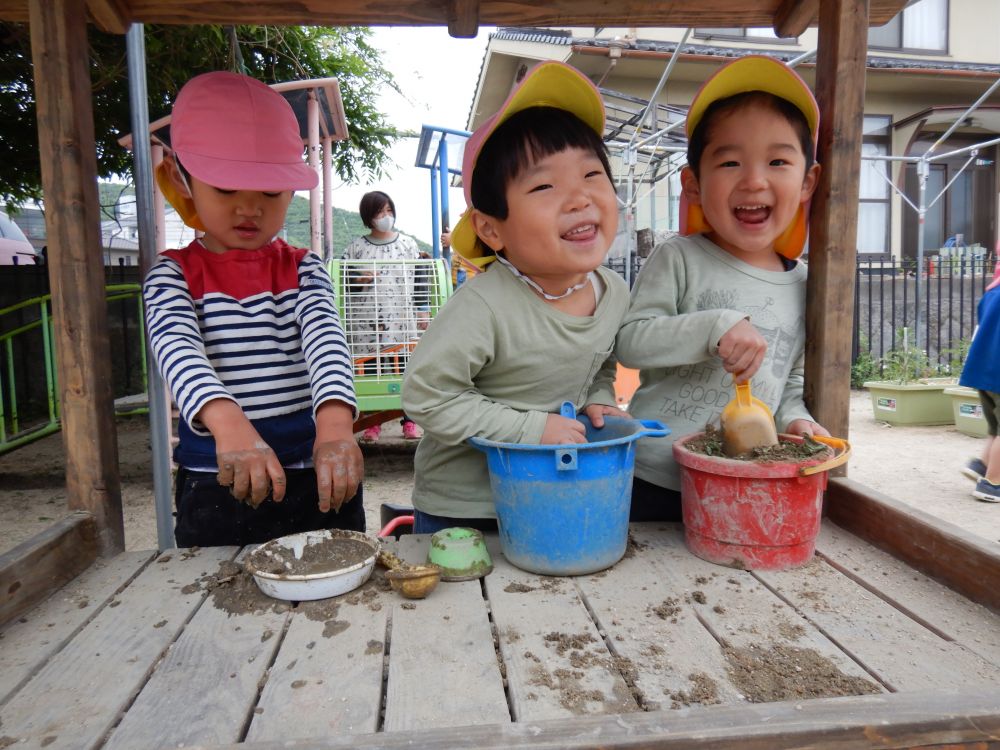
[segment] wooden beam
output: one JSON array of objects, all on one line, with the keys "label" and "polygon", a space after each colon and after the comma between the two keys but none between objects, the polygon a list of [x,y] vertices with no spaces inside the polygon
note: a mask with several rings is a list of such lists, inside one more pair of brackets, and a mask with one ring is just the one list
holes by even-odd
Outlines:
[{"label": "wooden beam", "polygon": [[[480,25],[521,26],[663,26],[686,27],[774,26],[777,0],[629,0],[545,0],[480,0],[478,15]],[[293,3],[282,0],[216,0],[210,3],[198,0],[113,0],[125,4],[129,11],[122,16],[133,22],[179,24],[227,24],[238,18],[242,22],[255,24],[318,25],[447,25],[452,11],[449,3],[429,0],[395,0],[391,2],[372,2],[368,0],[298,0]],[[884,24],[893,18],[904,6],[906,0],[871,0],[869,13],[872,25]],[[0,0],[0,20],[27,21],[27,0]]]},{"label": "wooden beam", "polygon": [[123,34],[127,32],[130,25],[127,6],[123,0],[85,0],[90,13],[90,17],[101,30],[110,33]]},{"label": "wooden beam", "polygon": [[479,26],[479,0],[449,0],[448,7],[448,29],[450,36],[458,38],[473,38],[477,35]]},{"label": "wooden beam", "polygon": [[956,526],[878,492],[848,478],[831,478],[826,493],[826,515],[835,523],[971,599],[996,611],[1000,611],[1000,550],[996,543],[971,534]]},{"label": "wooden beam", "polygon": [[778,37],[785,38],[794,38],[802,34],[813,22],[817,15],[820,0],[783,0],[775,12],[774,25],[774,30]]},{"label": "wooden beam", "polygon": [[815,419],[834,435],[847,436],[848,428],[859,178],[867,44],[867,0],[820,0],[820,24],[816,74],[816,96],[821,114],[818,143],[818,159],[822,166],[820,182],[812,202],[809,248],[809,271],[807,283],[805,401]]},{"label": "wooden beam", "polygon": [[81,511],[70,515],[0,556],[0,625],[16,618],[86,569],[98,557],[96,525],[92,515]]},{"label": "wooden beam", "polygon": [[30,0],[30,29],[36,100],[50,276],[66,462],[67,497],[70,509],[91,512],[96,523],[101,554],[113,554],[125,548],[111,374],[111,357],[104,286],[88,49],[84,0]]},{"label": "wooden beam", "polygon": [[[744,750],[790,750],[794,748],[893,748],[915,750],[993,750],[1000,728],[1000,697],[998,691],[979,688],[960,691],[941,689],[900,693],[725,706],[697,706],[675,710],[587,716],[485,725],[332,736],[294,741],[296,750],[330,750],[337,748],[396,750],[454,750],[472,748],[483,750],[532,750],[537,747],[582,750],[611,747],[634,750],[719,750],[726,747]],[[276,750],[284,745],[279,741],[226,745],[227,750]]]}]

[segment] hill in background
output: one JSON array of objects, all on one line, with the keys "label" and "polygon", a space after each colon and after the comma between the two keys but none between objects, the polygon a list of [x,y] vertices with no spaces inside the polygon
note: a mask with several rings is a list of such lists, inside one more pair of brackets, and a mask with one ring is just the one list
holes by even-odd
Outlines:
[{"label": "hill in background", "polygon": [[[368,234],[369,230],[363,224],[357,212],[347,211],[334,207],[333,226],[333,258],[340,257],[348,244],[355,237]],[[290,244],[301,247],[308,247],[310,242],[309,227],[310,208],[308,198],[296,195],[293,199],[286,217],[286,241]],[[113,220],[115,217],[113,208],[117,202],[134,202],[134,187],[112,183],[99,183],[99,198],[105,220]],[[414,237],[421,250],[429,253],[433,250],[429,244]],[[413,237],[404,227],[400,231]]]}]

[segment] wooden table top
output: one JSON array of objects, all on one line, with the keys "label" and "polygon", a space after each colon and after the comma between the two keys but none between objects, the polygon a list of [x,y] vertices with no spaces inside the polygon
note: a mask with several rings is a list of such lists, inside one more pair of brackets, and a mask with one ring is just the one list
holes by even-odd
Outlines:
[{"label": "wooden table top", "polygon": [[[802,568],[774,573],[735,570],[706,563],[687,552],[679,525],[636,524],[627,556],[607,572],[573,578],[542,577],[507,564],[493,539],[494,572],[482,580],[440,584],[426,600],[408,601],[389,589],[380,568],[365,586],[339,598],[287,607],[258,595],[256,611],[242,611],[226,600],[239,580],[218,583],[219,565],[238,556],[236,547],[127,553],[98,563],[25,616],[0,629],[0,746],[66,748],[269,747],[300,739],[298,747],[493,746],[590,746],[613,737],[654,738],[658,747],[708,747],[726,735],[748,747],[784,747],[777,739],[830,725],[866,738],[872,727],[924,739],[930,722],[949,727],[948,742],[1000,731],[1000,618],[827,522],[814,560]],[[396,550],[411,562],[424,560],[428,537],[403,536]]]}]

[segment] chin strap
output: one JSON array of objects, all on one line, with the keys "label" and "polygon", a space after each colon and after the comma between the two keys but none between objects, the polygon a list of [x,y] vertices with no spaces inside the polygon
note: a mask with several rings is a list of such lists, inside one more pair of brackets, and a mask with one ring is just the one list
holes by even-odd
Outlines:
[{"label": "chin strap", "polygon": [[556,295],[549,294],[536,282],[521,272],[505,258],[497,253],[496,260],[509,269],[514,275],[520,279],[545,299],[551,301],[561,300],[569,296],[583,288],[590,283],[594,273],[590,271],[582,282],[567,289],[562,294]]}]

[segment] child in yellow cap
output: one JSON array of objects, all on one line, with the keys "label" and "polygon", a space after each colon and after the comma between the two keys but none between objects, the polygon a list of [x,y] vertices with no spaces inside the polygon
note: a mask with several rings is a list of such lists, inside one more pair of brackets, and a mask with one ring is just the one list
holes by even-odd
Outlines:
[{"label": "child in yellow cap", "polygon": [[734,384],[752,379],[752,391],[773,411],[779,431],[797,435],[830,434],[814,421],[803,403],[806,267],[798,258],[806,239],[809,201],[817,184],[820,168],[814,161],[819,112],[811,91],[795,72],[775,59],[749,55],[723,67],[703,85],[693,101],[687,118],[688,164],[682,173],[681,234],[660,244],[649,257],[634,285],[631,307],[617,339],[616,353],[623,365],[640,370],[640,385],[628,407],[635,418],[662,420],[673,431],[668,439],[638,443],[632,501],[632,520],[681,520],[680,479],[672,453],[672,440],[717,421],[724,406],[734,397]]},{"label": "child in yellow cap", "polygon": [[586,442],[582,423],[559,415],[561,402],[570,401],[600,427],[605,414],[618,414],[613,386],[615,363],[610,351],[628,303],[628,289],[620,277],[601,266],[618,228],[618,209],[604,142],[604,105],[597,90],[585,76],[565,64],[548,62],[530,71],[496,114],[470,136],[464,151],[463,179],[468,209],[451,234],[452,249],[477,267],[487,269],[465,282],[426,330],[409,363],[403,389],[403,409],[426,431],[415,455],[415,533],[428,533],[453,525],[495,528],[495,513],[485,455],[465,442],[474,435],[503,443],[558,444]]},{"label": "child in yellow cap", "polygon": [[319,177],[302,159],[303,145],[296,116],[284,98],[256,79],[227,72],[213,72],[195,77],[180,90],[171,115],[170,156],[157,170],[157,181],[189,226],[202,230],[202,236],[183,249],[166,251],[148,273],[143,289],[147,327],[153,354],[179,408],[175,537],[178,547],[244,545],[298,532],[322,528],[365,529],[361,487],[363,460],[352,432],[356,409],[351,360],[339,322],[330,278],[318,256],[277,239],[294,191],[314,188]]}]

